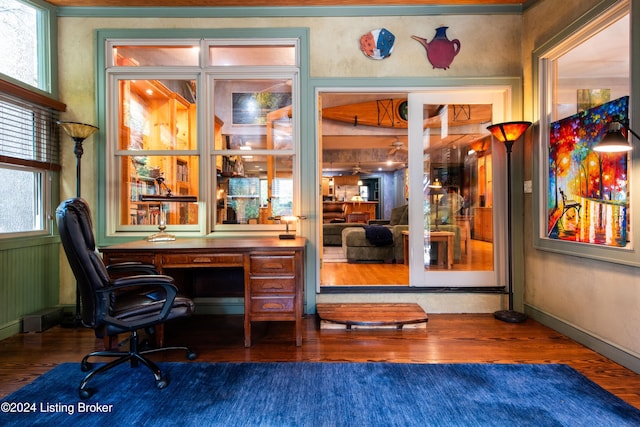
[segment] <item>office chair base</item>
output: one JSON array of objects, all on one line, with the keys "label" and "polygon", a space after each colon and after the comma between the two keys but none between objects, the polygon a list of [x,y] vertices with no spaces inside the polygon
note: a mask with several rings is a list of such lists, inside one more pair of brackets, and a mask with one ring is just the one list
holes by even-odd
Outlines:
[{"label": "office chair base", "polygon": [[[90,397],[95,393],[95,390],[86,386],[95,375],[108,370],[128,361],[131,367],[136,367],[141,363],[147,367],[151,371],[154,376],[155,384],[158,389],[162,389],[168,386],[169,382],[166,378],[164,378],[160,369],[155,363],[145,357],[145,355],[162,351],[180,350],[186,352],[186,356],[188,360],[196,360],[197,354],[186,347],[163,347],[139,352],[135,351],[124,352],[118,351],[97,351],[86,355],[81,362],[81,370],[84,372],[89,372],[81,382],[79,388],[79,395],[81,399],[86,399]],[[87,360],[92,357],[116,357],[118,358],[93,370],[93,364]]]}]

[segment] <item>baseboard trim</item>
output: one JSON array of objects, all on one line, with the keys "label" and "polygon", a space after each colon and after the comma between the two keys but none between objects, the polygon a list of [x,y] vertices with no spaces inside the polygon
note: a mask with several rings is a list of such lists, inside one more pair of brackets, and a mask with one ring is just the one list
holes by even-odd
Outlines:
[{"label": "baseboard trim", "polygon": [[22,323],[20,319],[0,325],[0,340],[3,340],[17,334],[21,332],[21,325]]},{"label": "baseboard trim", "polygon": [[525,312],[533,319],[561,333],[596,352],[629,369],[640,374],[640,358],[579,328],[575,326],[565,322],[558,318],[529,305],[525,305]]}]

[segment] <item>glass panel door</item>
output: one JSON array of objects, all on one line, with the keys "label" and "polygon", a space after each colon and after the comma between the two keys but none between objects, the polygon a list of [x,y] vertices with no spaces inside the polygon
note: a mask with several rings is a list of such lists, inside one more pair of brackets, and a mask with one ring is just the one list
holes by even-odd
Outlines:
[{"label": "glass panel door", "polygon": [[503,233],[494,227],[494,218],[503,216],[501,212],[504,201],[503,192],[495,192],[505,183],[497,175],[494,180],[493,167],[496,162],[504,159],[504,150],[494,149],[486,126],[492,122],[503,121],[507,92],[501,89],[479,88],[452,92],[440,91],[409,94],[409,231],[404,237],[408,250],[411,286],[497,286],[497,272],[503,268],[499,254],[504,250]]}]

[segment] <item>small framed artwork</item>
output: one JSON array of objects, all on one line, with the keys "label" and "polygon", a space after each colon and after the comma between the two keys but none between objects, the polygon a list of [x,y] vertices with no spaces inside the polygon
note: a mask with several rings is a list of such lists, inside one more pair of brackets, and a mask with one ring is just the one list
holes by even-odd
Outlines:
[{"label": "small framed artwork", "polygon": [[601,105],[610,101],[610,96],[611,92],[610,89],[577,89],[577,111],[580,112]]},{"label": "small framed artwork", "polygon": [[232,125],[266,125],[266,120],[267,114],[271,112],[292,104],[291,92],[240,92],[238,93],[232,93]]}]

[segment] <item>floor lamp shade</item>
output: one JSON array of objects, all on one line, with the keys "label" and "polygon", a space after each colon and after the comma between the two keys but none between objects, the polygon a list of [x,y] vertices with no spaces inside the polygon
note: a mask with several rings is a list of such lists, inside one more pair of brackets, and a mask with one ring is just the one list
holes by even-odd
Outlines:
[{"label": "floor lamp shade", "polygon": [[486,127],[495,138],[504,143],[507,155],[507,219],[508,223],[507,238],[507,247],[508,269],[507,277],[508,281],[508,295],[509,303],[508,310],[500,310],[494,313],[494,317],[499,320],[511,323],[519,323],[524,322],[527,318],[526,314],[518,312],[513,309],[513,262],[512,239],[512,219],[511,208],[512,204],[511,183],[511,153],[514,142],[518,140],[531,125],[531,122],[517,121],[496,124]]},{"label": "floor lamp shade", "polygon": [[57,124],[75,141],[74,153],[76,157],[76,196],[81,197],[81,158],[83,154],[83,141],[90,136],[99,130],[96,126],[77,122],[65,122],[61,121]]}]

